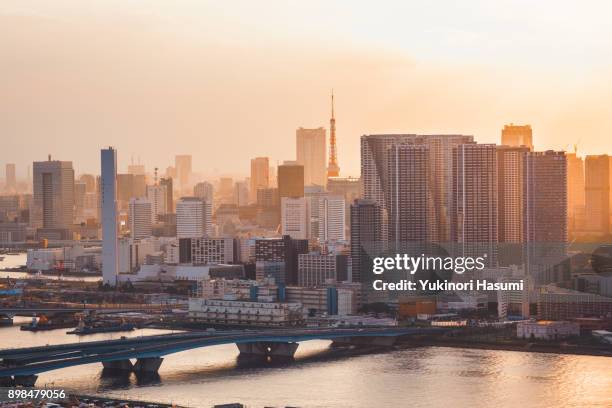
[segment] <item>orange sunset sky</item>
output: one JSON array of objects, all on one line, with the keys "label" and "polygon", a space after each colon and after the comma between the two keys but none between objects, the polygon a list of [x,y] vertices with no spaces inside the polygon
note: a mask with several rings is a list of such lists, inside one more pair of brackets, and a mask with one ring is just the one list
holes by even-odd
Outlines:
[{"label": "orange sunset sky", "polygon": [[122,172],[133,155],[150,169],[171,165],[175,154],[192,153],[194,170],[207,176],[248,174],[250,157],[269,156],[273,162],[295,158],[295,128],[328,126],[330,89],[335,91],[339,159],[342,175],[359,175],[359,135],[370,133],[472,133],[479,142],[499,142],[501,128],[507,123],[532,124],[536,149],[566,149],[578,142],[581,154],[612,153],[612,24],[608,23],[612,10],[608,2],[510,1],[377,1],[185,1],[145,0],[51,1],[5,0],[0,3],[0,163],[17,162],[19,178],[25,176],[26,166],[51,154],[54,158],[73,161],[77,172],[99,172],[99,149],[107,144],[117,147]]}]

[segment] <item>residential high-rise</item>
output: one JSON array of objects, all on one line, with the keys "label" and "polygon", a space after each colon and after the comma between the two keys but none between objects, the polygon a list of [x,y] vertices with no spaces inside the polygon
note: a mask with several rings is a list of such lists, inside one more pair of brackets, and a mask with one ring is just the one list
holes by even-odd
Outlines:
[{"label": "residential high-rise", "polygon": [[567,165],[567,183],[568,217],[568,233],[572,233],[578,230],[584,229],[585,214],[585,177],[584,160],[575,153],[566,153]]},{"label": "residential high-rise", "polygon": [[72,226],[74,218],[73,206],[74,202],[74,171],[72,166],[72,162],[52,160],[49,155],[49,161],[33,162],[33,201],[31,217],[32,225],[37,228],[50,229],[62,229],[67,230]]},{"label": "residential high-rise", "polygon": [[611,171],[612,161],[608,155],[588,155],[585,161],[585,208],[586,214],[585,227],[585,231],[592,234],[601,235],[606,235],[610,233],[610,199]]},{"label": "residential high-rise", "polygon": [[530,149],[528,150],[533,150],[532,133],[532,129],[530,125],[517,125],[512,124],[508,125],[505,125],[502,131],[501,141],[503,145],[517,147],[524,146]]},{"label": "residential high-rise", "polygon": [[327,177],[339,177],[340,170],[337,155],[336,125],[335,117],[334,112],[334,96],[332,90],[331,99],[331,107],[330,130],[330,146],[329,161],[327,171]]},{"label": "residential high-rise", "polygon": [[212,206],[210,202],[196,197],[182,197],[176,202],[177,236],[179,239],[186,238],[199,238],[212,234]]},{"label": "residential high-rise", "polygon": [[379,255],[382,248],[383,231],[382,228],[382,210],[380,204],[374,200],[368,199],[357,199],[351,206],[351,248],[352,282],[369,282],[372,277],[372,258]]},{"label": "residential high-rise", "polygon": [[325,186],[327,177],[326,144],[326,132],[324,128],[308,129],[299,127],[296,131],[296,162],[304,166],[304,185],[314,185]]},{"label": "residential high-rise", "polygon": [[525,146],[520,147],[502,146],[498,146],[497,151],[498,183],[498,237],[500,243],[506,243],[515,244],[523,242],[523,207],[524,179],[523,175],[525,158],[530,149]]},{"label": "residential high-rise", "polygon": [[173,179],[169,177],[161,178],[159,182],[160,186],[164,186],[166,191],[165,205],[167,213],[174,213],[174,209],[173,186]]},{"label": "residential high-rise", "polygon": [[111,147],[101,150],[101,190],[102,234],[102,265],[103,283],[113,286],[116,285],[116,281],[118,272],[118,233],[117,210],[117,156],[116,151]]},{"label": "residential high-rise", "polygon": [[304,166],[292,161],[285,161],[283,164],[278,166],[278,190],[280,198],[285,197],[295,198],[304,196]]},{"label": "residential high-rise", "polygon": [[16,177],[15,164],[13,163],[7,163],[5,167],[5,189],[9,192],[13,192],[16,190],[17,186]]},{"label": "residential high-rise", "polygon": [[192,155],[175,155],[175,162],[176,176],[178,180],[181,193],[185,191],[184,190],[188,185],[190,180],[192,169]]},{"label": "residential high-rise", "polygon": [[318,200],[318,237],[320,242],[335,241],[343,241],[346,239],[345,206],[345,199],[341,196],[327,194]]},{"label": "residential high-rise", "polygon": [[290,197],[281,197],[281,231],[283,235],[287,235],[294,239],[308,239],[310,236],[310,219],[308,201],[305,197],[298,197],[294,198]]},{"label": "residential high-rise", "polygon": [[384,240],[388,237],[388,225],[389,209],[385,189],[388,185],[388,153],[391,146],[399,144],[422,144],[428,146],[429,150],[428,166],[429,186],[434,222],[431,229],[430,241],[446,242],[450,241],[450,223],[452,203],[452,166],[453,148],[465,143],[473,143],[473,137],[468,135],[427,135],[405,134],[382,134],[380,135],[362,135],[361,140],[361,190],[363,199],[372,199],[380,204],[383,215]]},{"label": "residential high-rise", "polygon": [[567,239],[567,164],[565,152],[545,151],[547,152],[531,152],[526,155],[524,177],[525,182],[524,203],[524,240],[527,244],[527,272],[540,283],[547,283],[551,282],[541,272],[552,269],[565,260]]},{"label": "residential high-rise", "polygon": [[257,190],[266,188],[270,187],[270,177],[269,172],[270,166],[268,157],[256,157],[251,160],[250,186],[249,197],[250,202],[255,202],[257,199]]},{"label": "residential high-rise", "polygon": [[386,202],[389,210],[388,217],[388,242],[397,252],[408,242],[428,242],[431,235],[429,228],[433,228],[433,207],[431,197],[429,170],[429,149],[427,145],[415,144],[399,144],[390,146],[388,153],[387,170]]},{"label": "residential high-rise", "polygon": [[460,145],[454,148],[453,163],[453,204],[451,221],[451,240],[460,244],[458,249],[463,256],[488,256],[488,265],[495,265],[497,256],[498,232],[498,185],[497,162],[497,147],[493,144],[479,144],[474,143]]},{"label": "residential high-rise", "polygon": [[152,237],[152,204],[147,198],[132,198],[129,202],[128,209],[129,211],[128,218],[130,234],[133,239],[142,239]]}]

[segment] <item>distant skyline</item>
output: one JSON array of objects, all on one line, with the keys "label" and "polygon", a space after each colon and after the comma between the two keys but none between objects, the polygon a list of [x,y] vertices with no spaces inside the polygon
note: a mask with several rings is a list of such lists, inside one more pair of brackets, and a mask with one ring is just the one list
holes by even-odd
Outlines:
[{"label": "distant skyline", "polygon": [[421,3],[393,2],[367,3],[343,1],[325,2],[270,1],[264,2],[160,1],[57,1],[9,0],[0,3],[0,90],[0,178],[4,178],[4,163],[17,163],[17,177],[24,178],[27,166],[50,155],[55,159],[73,161],[76,173],[100,173],[100,149],[110,145],[118,149],[118,172],[125,172],[132,157],[146,165],[148,171],[173,165],[175,154],[192,154],[194,171],[206,176],[249,173],[251,157],[268,156],[271,164],[295,159],[295,129],[325,127],[329,138],[329,92],[334,88],[339,163],[342,176],[359,176],[359,136],[376,133],[468,134],[480,142],[500,142],[501,130],[506,123],[531,124],[535,149],[570,149],[578,142],[580,155],[612,153],[612,27],[608,22],[612,7],[606,2],[491,2],[481,1]]}]

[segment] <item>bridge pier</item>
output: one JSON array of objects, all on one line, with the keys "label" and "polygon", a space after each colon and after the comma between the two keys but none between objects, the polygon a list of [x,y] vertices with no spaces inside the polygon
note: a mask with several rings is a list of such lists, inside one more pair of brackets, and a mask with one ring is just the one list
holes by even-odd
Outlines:
[{"label": "bridge pier", "polygon": [[14,377],[14,385],[19,386],[29,387],[33,387],[35,384],[38,377],[37,375],[17,375],[15,376]]},{"label": "bridge pier", "polygon": [[299,345],[298,343],[280,342],[253,342],[251,343],[238,343],[237,346],[240,352],[240,357],[252,356],[263,357],[270,357],[293,358],[294,355]]},{"label": "bridge pier", "polygon": [[353,346],[369,346],[386,347],[390,347],[394,346],[397,340],[398,336],[357,336],[353,337],[346,337],[336,338],[333,340],[332,347]]},{"label": "bridge pier", "polygon": [[133,363],[129,360],[115,360],[113,361],[104,361],[102,362],[104,369],[120,371],[132,371],[133,367]]},{"label": "bridge pier", "polygon": [[159,368],[163,362],[163,358],[159,357],[154,357],[150,358],[141,358],[137,360],[133,367],[133,371],[137,372],[146,373],[157,373]]},{"label": "bridge pier", "polygon": [[0,377],[0,387],[10,387],[15,385],[14,380],[13,378],[9,376],[10,377]]}]

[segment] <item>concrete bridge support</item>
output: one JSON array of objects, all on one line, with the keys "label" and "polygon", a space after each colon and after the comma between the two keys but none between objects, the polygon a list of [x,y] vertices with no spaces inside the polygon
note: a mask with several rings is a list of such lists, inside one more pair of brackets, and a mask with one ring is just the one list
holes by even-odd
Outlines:
[{"label": "concrete bridge support", "polygon": [[133,367],[133,372],[144,373],[157,373],[159,368],[163,362],[163,358],[157,357],[151,358],[142,358],[137,360]]},{"label": "concrete bridge support", "polygon": [[113,361],[106,361],[102,362],[104,369],[110,370],[123,371],[132,371],[133,367],[133,363],[129,360],[115,360]]},{"label": "concrete bridge support", "polygon": [[358,336],[354,337],[347,337],[337,338],[333,340],[332,346],[342,347],[343,346],[355,346],[359,347],[361,346],[390,347],[394,346],[397,340],[397,336]]},{"label": "concrete bridge support", "polygon": [[298,343],[274,342],[254,342],[250,343],[238,343],[237,346],[240,352],[241,357],[251,356],[262,357],[271,357],[292,358],[299,345]]},{"label": "concrete bridge support", "polygon": [[38,377],[37,375],[20,375],[18,376],[14,376],[14,385],[19,386],[29,387],[33,387],[35,384]]}]

